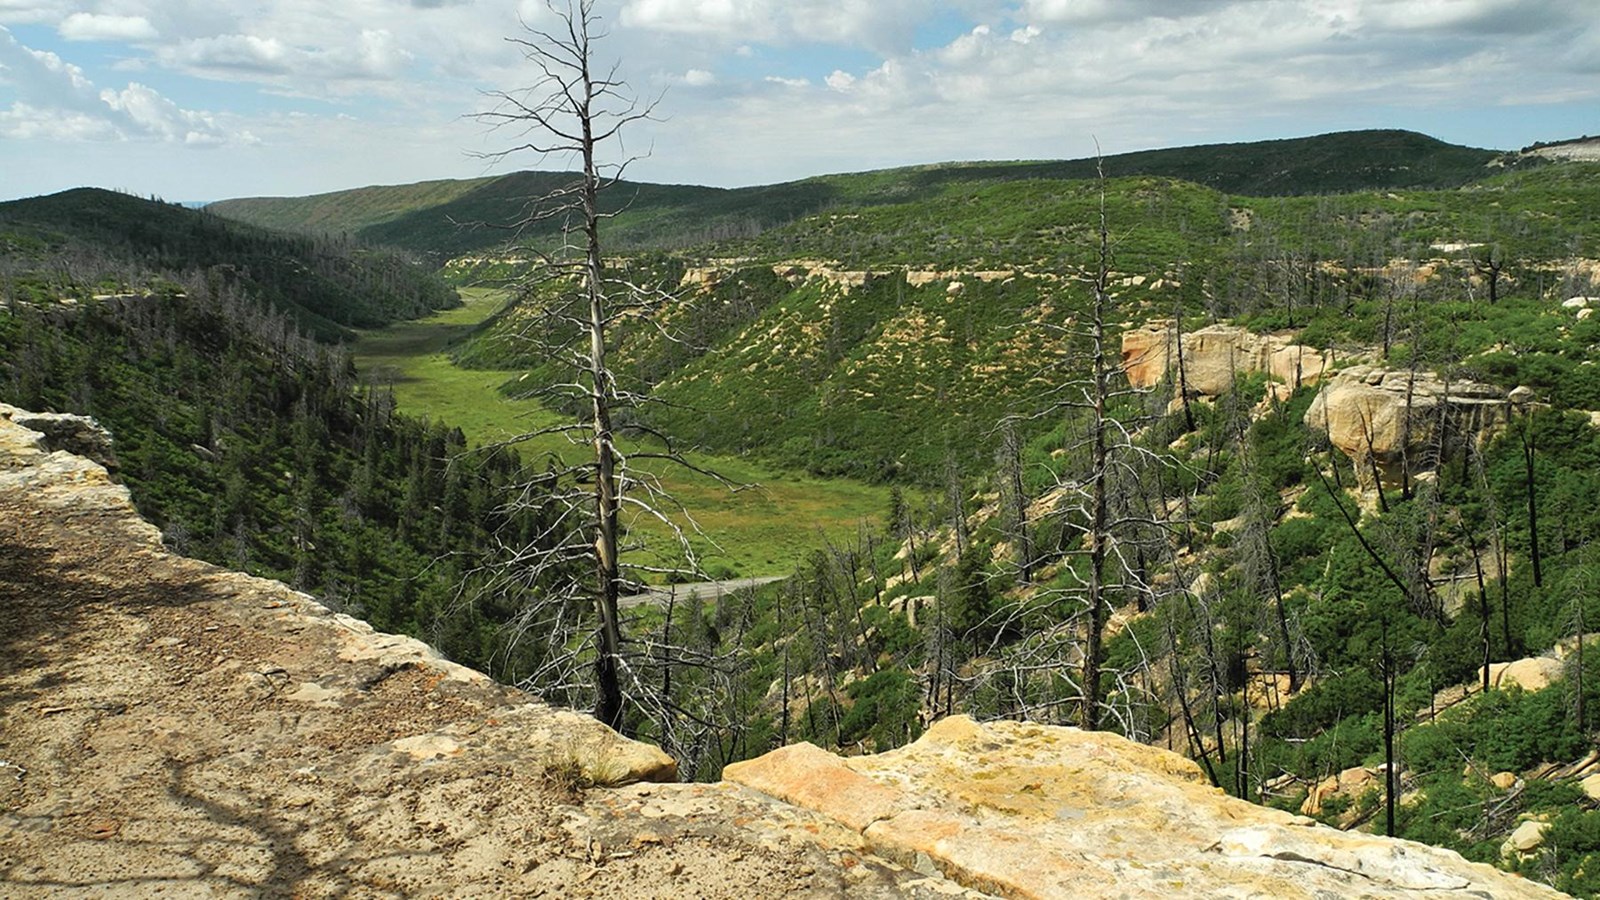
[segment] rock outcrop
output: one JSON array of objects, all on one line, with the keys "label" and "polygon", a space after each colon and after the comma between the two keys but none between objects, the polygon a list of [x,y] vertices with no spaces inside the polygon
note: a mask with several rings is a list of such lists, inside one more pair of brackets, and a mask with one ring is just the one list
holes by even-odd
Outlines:
[{"label": "rock outcrop", "polygon": [[1477,897],[1558,896],[1548,889],[1434,847],[1323,827],[1310,820],[1236,800],[1209,786],[1197,765],[1183,757],[1108,734],[1014,722],[977,723],[960,715],[940,721],[913,745],[873,756],[842,759],[806,744],[787,747],[759,759],[727,767],[725,778],[822,813],[864,836],[872,850],[924,872],[936,872],[1006,897]]},{"label": "rock outcrop", "polygon": [[[1565,665],[1561,660],[1553,657],[1530,657],[1508,662],[1489,664],[1489,678],[1492,687],[1500,688],[1519,687],[1526,691],[1541,691],[1565,674]],[[1478,673],[1481,679],[1482,673],[1481,666]]]},{"label": "rock outcrop", "polygon": [[[947,719],[906,749],[847,760],[801,744],[729,768],[727,781],[711,785],[652,783],[674,776],[672,760],[577,713],[552,708],[441,658],[420,642],[377,632],[281,585],[172,555],[100,465],[48,445],[11,415],[0,415],[0,886],[5,897],[322,896],[801,897],[1557,897],[1555,892],[1440,849],[1330,829],[1221,795],[1187,759],[1110,735],[1046,726]],[[631,786],[574,790],[574,784],[631,782]]]},{"label": "rock outcrop", "polygon": [[1279,334],[1260,335],[1236,326],[1217,324],[1183,333],[1181,344],[1182,369],[1179,373],[1180,345],[1172,321],[1158,320],[1123,333],[1121,349],[1122,367],[1133,387],[1150,388],[1171,377],[1180,380],[1191,394],[1216,397],[1230,390],[1237,375],[1264,372],[1275,381],[1292,389],[1317,382],[1331,365],[1331,354],[1291,342],[1290,336]]},{"label": "rock outcrop", "polygon": [[[958,897],[971,892],[869,856],[860,836],[823,817],[732,785],[652,784],[675,776],[674,762],[655,747],[624,739],[588,716],[548,706],[445,659],[417,640],[379,633],[284,586],[172,555],[100,464],[51,447],[45,435],[16,424],[30,418],[9,408],[0,413],[0,896],[11,898],[197,896],[713,897]],[[626,784],[632,787],[571,793],[572,783]]]},{"label": "rock outcrop", "polygon": [[1506,391],[1494,386],[1470,381],[1446,382],[1432,372],[1388,369],[1380,366],[1358,365],[1338,372],[1325,383],[1305,415],[1305,425],[1328,436],[1329,442],[1352,460],[1356,477],[1368,489],[1380,481],[1387,487],[1398,486],[1404,479],[1432,469],[1441,458],[1448,458],[1463,441],[1479,440],[1507,421],[1513,404]]}]

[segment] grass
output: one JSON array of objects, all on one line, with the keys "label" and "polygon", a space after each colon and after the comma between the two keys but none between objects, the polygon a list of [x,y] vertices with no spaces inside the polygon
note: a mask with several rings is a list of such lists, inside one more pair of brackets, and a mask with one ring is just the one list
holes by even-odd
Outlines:
[{"label": "grass", "polygon": [[[862,520],[876,520],[888,504],[888,490],[845,479],[821,479],[781,472],[739,457],[690,454],[690,460],[735,482],[757,486],[734,493],[713,480],[665,463],[645,465],[693,518],[709,540],[695,541],[707,571],[745,576],[785,575],[827,536],[835,540],[852,540]],[[391,384],[400,410],[460,427],[474,446],[504,440],[558,421],[558,416],[535,401],[511,399],[496,391],[499,385],[518,373],[506,370],[466,370],[453,365],[446,351],[498,308],[502,295],[488,289],[463,290],[464,305],[432,316],[362,333],[354,347],[358,367],[370,384]],[[585,448],[574,448],[559,436],[549,435],[524,441],[519,447],[527,459],[549,453],[564,457]],[[630,526],[663,555],[671,545],[668,529],[661,523],[640,518]]]}]

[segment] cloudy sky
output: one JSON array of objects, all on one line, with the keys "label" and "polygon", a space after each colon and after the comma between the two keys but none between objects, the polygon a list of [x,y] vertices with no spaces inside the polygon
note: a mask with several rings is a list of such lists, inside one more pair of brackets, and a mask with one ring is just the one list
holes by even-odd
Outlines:
[{"label": "cloudy sky", "polygon": [[[786,180],[815,174],[945,160],[1071,158],[1136,149],[1296,136],[1353,128],[1404,127],[1472,146],[1512,149],[1537,141],[1600,133],[1600,14],[1593,0],[596,0],[609,32],[597,51],[645,98],[659,97],[660,120],[632,130],[625,152],[646,155],[628,174],[646,180],[735,186]],[[507,37],[551,21],[539,0],[0,0],[0,199],[90,184],[180,200],[320,192],[363,185],[474,176],[560,163],[522,155],[491,165],[480,156],[515,143],[469,116],[492,105],[485,92],[530,85],[535,73]]]}]

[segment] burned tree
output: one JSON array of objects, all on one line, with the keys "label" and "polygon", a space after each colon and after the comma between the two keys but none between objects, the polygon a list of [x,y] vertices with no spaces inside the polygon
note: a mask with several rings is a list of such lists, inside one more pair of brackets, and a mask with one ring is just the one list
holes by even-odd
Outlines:
[{"label": "burned tree", "polygon": [[[517,288],[529,322],[523,332],[547,361],[545,371],[556,374],[531,392],[547,405],[574,418],[518,436],[517,442],[550,435],[564,436],[580,453],[551,453],[541,474],[529,482],[522,497],[550,497],[545,529],[509,548],[511,565],[505,577],[520,586],[525,606],[518,620],[520,634],[546,643],[548,665],[527,680],[529,687],[579,703],[591,692],[596,718],[616,728],[624,727],[625,702],[643,707],[648,717],[660,718],[671,700],[652,688],[666,682],[643,671],[668,657],[660,647],[626,649],[618,599],[652,567],[624,565],[626,517],[654,520],[679,538],[678,563],[654,566],[698,570],[680,513],[655,476],[635,465],[644,460],[669,460],[692,469],[665,438],[639,423],[636,411],[651,400],[647,393],[622,383],[608,356],[621,328],[654,328],[670,339],[657,314],[675,299],[668,291],[611,265],[604,255],[602,225],[627,204],[602,204],[603,193],[616,187],[631,161],[621,144],[624,129],[651,118],[654,104],[636,98],[612,65],[600,66],[596,43],[606,36],[593,0],[547,0],[549,29],[525,23],[523,35],[508,38],[538,74],[529,88],[488,93],[494,106],[475,117],[497,131],[515,133],[515,145],[485,156],[492,161],[525,156],[577,165],[568,182],[529,202],[512,225],[513,244],[532,264]],[[580,671],[592,664],[592,681]]]}]

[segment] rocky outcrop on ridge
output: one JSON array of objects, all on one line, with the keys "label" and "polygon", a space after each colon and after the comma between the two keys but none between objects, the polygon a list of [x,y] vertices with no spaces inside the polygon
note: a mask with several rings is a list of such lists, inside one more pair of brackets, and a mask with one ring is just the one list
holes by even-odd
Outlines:
[{"label": "rocky outcrop on ridge", "polygon": [[672,760],[575,712],[555,709],[445,660],[412,639],[381,634],[279,584],[171,555],[99,464],[48,445],[41,433],[17,424],[18,411],[0,406],[0,893],[7,897],[281,896],[838,897],[1557,897],[1554,891],[1432,847],[1338,831],[1223,796],[1184,758],[1106,734],[1037,725],[945,719],[911,747],[847,760],[801,744],[734,767],[719,785],[671,785]]},{"label": "rocky outcrop on ridge", "polygon": [[1445,381],[1432,372],[1389,369],[1381,366],[1357,365],[1341,371],[1326,382],[1305,415],[1305,425],[1328,436],[1330,443],[1351,459],[1358,482],[1367,489],[1380,480],[1386,488],[1400,485],[1403,479],[1431,470],[1465,440],[1478,440],[1506,422],[1515,400],[1532,400],[1519,394],[1525,388],[1509,393],[1497,387],[1470,381]]},{"label": "rocky outcrop on ridge", "polygon": [[[1171,377],[1180,380],[1191,394],[1214,397],[1228,392],[1238,375],[1261,372],[1291,390],[1318,381],[1332,364],[1331,354],[1292,342],[1289,336],[1277,334],[1260,335],[1238,326],[1217,324],[1182,333],[1181,348],[1177,330],[1170,320],[1157,320],[1123,333],[1121,341],[1122,367],[1132,386],[1143,389],[1152,387]],[[1179,374],[1180,355],[1183,369]]]}]

